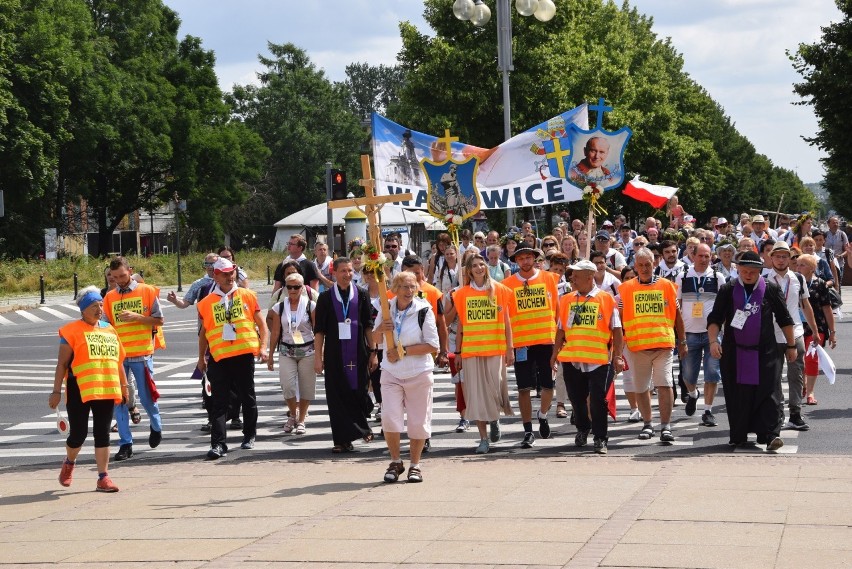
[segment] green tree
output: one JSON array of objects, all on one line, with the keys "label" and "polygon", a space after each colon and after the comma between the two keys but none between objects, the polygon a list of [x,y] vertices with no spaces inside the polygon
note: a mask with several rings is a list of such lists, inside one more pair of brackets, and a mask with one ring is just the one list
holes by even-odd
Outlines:
[{"label": "green tree", "polygon": [[345,67],[346,79],[343,83],[349,92],[349,104],[352,111],[362,122],[369,121],[372,113],[376,112],[382,114],[387,113],[389,108],[398,101],[398,94],[403,82],[404,74],[399,66],[388,66],[382,65],[372,66],[367,63],[353,63]]},{"label": "green tree", "polygon": [[349,178],[353,191],[360,172],[358,157],[359,149],[366,133],[349,107],[347,90],[342,84],[332,84],[310,60],[305,51],[292,44],[267,44],[272,57],[258,56],[265,69],[259,75],[260,85],[237,86],[227,97],[235,115],[260,136],[271,152],[262,181],[255,185],[253,194],[240,213],[235,211],[230,230],[256,244],[271,245],[274,234],[273,224],[281,218],[306,207],[325,201],[325,162],[330,159],[336,168],[342,168],[350,173]]},{"label": "green tree", "polygon": [[821,160],[825,168],[824,186],[831,196],[831,203],[840,213],[848,217],[852,215],[852,115],[849,104],[852,93],[849,78],[852,74],[852,0],[834,0],[842,16],[841,20],[822,27],[821,41],[811,44],[800,44],[796,54],[791,56],[793,67],[803,78],[803,82],[794,85],[794,92],[804,100],[800,104],[812,105],[818,121],[818,131],[815,137],[804,139],[827,153]]},{"label": "green tree", "polygon": [[[653,30],[653,21],[625,3],[595,0],[568,0],[559,4],[555,18],[546,24],[513,13],[514,70],[511,76],[512,126],[513,134],[581,103],[603,97],[616,109],[604,118],[604,128],[615,129],[628,124],[634,133],[624,158],[628,172],[641,174],[646,181],[680,187],[681,202],[692,212],[698,212],[700,221],[707,221],[723,199],[729,205],[743,202],[758,206],[759,196],[768,195],[775,170],[734,128],[719,105],[683,71],[683,60],[669,40],[660,40]],[[504,139],[499,117],[502,106],[500,75],[496,65],[496,26],[493,22],[479,30],[452,17],[450,0],[426,0],[424,18],[436,32],[434,37],[425,36],[409,23],[400,24],[403,47],[398,59],[406,75],[399,102],[389,113],[391,119],[424,132],[438,132],[451,127],[462,139],[484,147],[497,145]],[[604,200],[611,213],[625,211],[635,218],[651,213],[651,209],[610,191]],[[759,163],[770,167],[759,176],[740,177]],[[742,152],[737,163],[725,146],[731,141]],[[790,192],[805,192],[801,182]]]}]

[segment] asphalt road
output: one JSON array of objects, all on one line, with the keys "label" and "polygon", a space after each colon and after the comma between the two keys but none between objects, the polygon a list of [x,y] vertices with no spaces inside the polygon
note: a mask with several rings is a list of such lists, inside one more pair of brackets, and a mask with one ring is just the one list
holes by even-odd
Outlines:
[{"label": "asphalt road", "polygon": [[[0,322],[0,468],[56,463],[64,454],[64,438],[55,429],[55,416],[46,404],[51,388],[58,342],[57,329],[78,315],[69,303],[40,309],[3,313]],[[166,321],[165,330],[168,349],[155,355],[157,384],[163,394],[160,402],[165,424],[164,443],[155,451],[147,448],[147,419],[133,429],[136,437],[134,460],[202,460],[210,439],[198,429],[206,416],[201,409],[198,382],[189,378],[194,366],[197,343],[195,309],[179,310],[164,301]],[[812,427],[809,432],[784,431],[785,446],[781,452],[809,454],[852,454],[849,420],[852,416],[852,349],[852,315],[838,322],[838,348],[831,353],[837,366],[838,381],[831,387],[823,376],[819,377],[816,393],[820,405],[805,407],[805,417]],[[271,373],[259,365],[257,375],[260,416],[257,449],[231,452],[226,460],[246,460],[252,456],[315,459],[330,458],[331,438],[323,399],[322,378],[318,378],[318,397],[308,421],[308,434],[298,437],[283,434],[284,409],[276,372]],[[619,396],[618,421],[610,422],[610,454],[660,457],[730,452],[723,397],[718,398],[715,412],[720,426],[713,428],[699,426],[700,407],[695,416],[686,418],[682,405],[674,410],[673,425],[677,440],[674,445],[636,439],[639,426],[625,422],[627,408],[618,380]],[[458,417],[449,375],[436,373],[433,453],[463,456],[472,453],[477,443],[475,432],[455,433]],[[539,441],[532,450],[519,449],[522,430],[519,417],[503,419],[504,441],[492,447],[492,452],[519,455],[591,452],[573,447],[574,427],[550,413],[553,438]],[[370,445],[356,445],[356,451],[367,456],[381,456],[385,446],[378,440]],[[240,433],[230,433],[231,448],[239,447]],[[83,456],[91,456],[91,437],[84,446]],[[765,452],[761,446],[735,452]],[[261,294],[261,302],[269,295]]]}]

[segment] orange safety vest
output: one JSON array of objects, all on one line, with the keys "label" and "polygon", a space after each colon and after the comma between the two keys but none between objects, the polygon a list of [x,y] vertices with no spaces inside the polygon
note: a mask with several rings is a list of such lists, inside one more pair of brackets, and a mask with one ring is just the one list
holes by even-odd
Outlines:
[{"label": "orange safety vest", "polygon": [[[255,326],[254,314],[260,310],[255,292],[248,289],[238,288],[232,295],[229,321],[221,295],[214,293],[210,293],[197,304],[198,311],[202,320],[211,355],[216,362],[225,358],[246,354],[258,355],[260,346],[259,339]],[[235,333],[235,339],[227,340],[222,337],[226,326],[233,326]]]},{"label": "orange safety vest", "polygon": [[510,319],[512,328],[514,348],[535,345],[553,344],[555,340],[556,328],[556,316],[558,305],[558,291],[557,287],[558,275],[540,269],[536,277],[525,282],[517,273],[503,280],[501,284],[509,288],[513,296],[510,308]]},{"label": "orange safety vest", "polygon": [[139,283],[134,290],[126,293],[120,293],[117,288],[111,289],[106,295],[103,302],[105,312],[109,321],[113,325],[124,348],[128,357],[135,357],[151,355],[154,351],[154,326],[135,322],[116,322],[116,315],[125,310],[151,317],[151,311],[155,301],[158,297],[158,289],[143,283]]},{"label": "orange safety vest", "polygon": [[112,400],[117,403],[122,402],[119,371],[125,357],[125,351],[114,328],[109,325],[104,327],[92,326],[79,319],[60,328],[59,334],[69,345],[73,352],[71,371],[80,390],[81,399],[84,403],[94,400]]},{"label": "orange safety vest", "polygon": [[575,293],[570,293],[562,297],[559,304],[559,321],[565,336],[565,342],[557,356],[559,362],[584,363],[604,365],[610,362],[610,343],[612,336],[611,325],[612,315],[616,305],[615,300],[609,293],[599,290],[595,296],[587,299],[584,295],[579,296]]},{"label": "orange safety vest", "polygon": [[640,284],[637,277],[624,282],[619,289],[619,295],[622,300],[622,324],[627,345],[631,351],[637,351],[666,348],[674,348],[675,344],[674,328],[677,310],[676,297],[676,285],[662,277],[652,284]]},{"label": "orange safety vest", "polygon": [[479,291],[469,285],[459,288],[453,295],[453,301],[456,307],[463,337],[461,351],[461,358],[493,356],[506,354],[507,343],[504,314],[504,310],[508,309],[512,302],[512,292],[506,287],[495,281],[491,281],[494,288],[494,300],[490,300],[488,291]]}]

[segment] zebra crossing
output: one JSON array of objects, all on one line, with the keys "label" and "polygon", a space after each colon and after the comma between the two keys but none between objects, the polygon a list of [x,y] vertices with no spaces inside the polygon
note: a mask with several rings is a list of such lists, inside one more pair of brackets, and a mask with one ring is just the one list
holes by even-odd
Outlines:
[{"label": "zebra crossing", "polygon": [[[47,322],[53,322],[59,324],[80,318],[80,310],[73,302],[38,306],[34,308],[11,310],[0,312],[0,329],[25,324],[39,324]],[[161,297],[161,309],[166,313],[171,313],[175,317],[184,317],[180,322],[195,322],[194,317],[196,313],[194,307],[183,312]],[[167,318],[167,323],[172,319]]]},{"label": "zebra crossing", "polygon": [[[148,421],[142,408],[142,423],[131,426],[135,436],[134,456],[196,455],[201,459],[209,447],[209,434],[199,429],[206,421],[206,413],[201,407],[199,381],[191,378],[196,359],[156,355],[155,360],[155,376],[160,394],[159,404],[164,426],[163,442],[156,450],[147,447]],[[312,402],[306,422],[307,433],[303,435],[285,434],[282,427],[286,420],[286,406],[283,399],[277,371],[271,372],[258,364],[255,379],[259,414],[256,445],[253,451],[238,450],[242,434],[229,428],[229,445],[235,453],[272,453],[275,457],[288,458],[324,455],[332,445],[322,376],[317,379],[317,400]],[[32,419],[0,428],[0,458],[64,456],[64,436],[57,431],[55,414],[46,407],[47,396],[52,389],[55,360],[29,360],[21,363],[0,363],[0,395],[28,395],[45,401],[45,412]],[[642,423],[627,422],[629,410],[620,379],[616,379],[617,419],[609,422],[609,453],[650,454],[683,451],[690,447],[721,445],[727,442],[727,426],[721,389],[714,409],[719,423],[718,427],[710,428],[700,425],[700,413],[688,418],[679,402],[672,415],[672,426],[676,439],[673,443],[661,443],[657,437],[644,441],[637,438]],[[501,418],[503,439],[491,447],[491,454],[531,454],[544,452],[572,454],[592,452],[591,445],[581,450],[574,447],[575,427],[566,419],[557,419],[553,410],[548,414],[553,435],[548,440],[538,437],[533,449],[522,449],[523,428],[518,412],[513,370],[509,371],[510,396],[517,416]],[[435,376],[431,452],[465,455],[473,452],[478,442],[475,425],[468,432],[456,433],[459,417],[455,409],[455,388],[447,372],[437,372]],[[798,452],[799,431],[786,430],[781,434],[786,443],[779,453],[791,454]],[[356,442],[355,447],[358,453],[382,454],[387,451],[378,437],[372,444]],[[737,453],[765,453],[763,444],[733,450]],[[81,452],[90,456],[93,452],[90,439]],[[378,436],[381,425],[371,417],[370,423]],[[655,397],[654,421],[658,423]]]}]

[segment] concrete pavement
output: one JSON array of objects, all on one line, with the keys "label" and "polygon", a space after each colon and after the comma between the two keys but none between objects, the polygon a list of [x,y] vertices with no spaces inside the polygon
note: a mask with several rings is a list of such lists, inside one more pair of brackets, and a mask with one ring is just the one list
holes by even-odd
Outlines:
[{"label": "concrete pavement", "polygon": [[724,452],[700,457],[606,457],[575,453],[553,456],[424,458],[422,484],[381,483],[386,461],[351,456],[315,461],[253,460],[249,451],[236,451],[217,464],[195,459],[173,463],[140,463],[112,466],[111,475],[122,491],[111,495],[94,492],[96,474],[91,460],[79,460],[72,488],[62,488],[55,479],[60,468],[0,471],[0,565],[79,567],[152,566],[188,567],[365,567],[534,567],[815,568],[848,567],[852,534],[852,458],[783,456],[732,456]]}]

